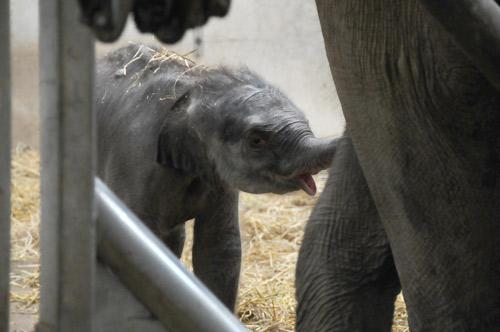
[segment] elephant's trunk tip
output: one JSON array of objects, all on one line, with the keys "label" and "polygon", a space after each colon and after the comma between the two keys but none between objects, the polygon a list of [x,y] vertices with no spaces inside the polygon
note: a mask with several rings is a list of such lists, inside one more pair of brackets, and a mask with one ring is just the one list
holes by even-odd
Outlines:
[{"label": "elephant's trunk tip", "polygon": [[307,148],[307,152],[302,165],[296,173],[296,177],[299,182],[301,189],[309,195],[314,196],[318,190],[313,176],[317,174],[321,171],[329,167],[335,153],[337,143],[337,139],[330,139],[322,138],[324,139],[314,138],[309,142],[309,146]]}]

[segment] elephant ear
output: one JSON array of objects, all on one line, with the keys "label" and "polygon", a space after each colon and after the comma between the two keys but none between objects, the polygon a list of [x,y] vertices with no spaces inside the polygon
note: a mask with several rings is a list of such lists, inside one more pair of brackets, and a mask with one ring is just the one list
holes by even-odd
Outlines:
[{"label": "elephant ear", "polygon": [[175,169],[186,175],[195,176],[200,176],[203,171],[205,162],[202,143],[189,124],[189,116],[187,112],[190,102],[189,90],[178,99],[170,110],[160,130],[157,146],[157,154],[156,161],[162,166]]}]

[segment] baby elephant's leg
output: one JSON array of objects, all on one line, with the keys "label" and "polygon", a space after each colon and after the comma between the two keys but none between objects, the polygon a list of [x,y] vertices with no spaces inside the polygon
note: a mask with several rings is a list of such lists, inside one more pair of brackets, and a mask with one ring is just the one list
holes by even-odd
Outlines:
[{"label": "baby elephant's leg", "polygon": [[173,253],[179,258],[181,257],[184,245],[185,239],[185,227],[184,222],[171,230],[166,234],[161,236],[162,241],[166,244]]},{"label": "baby elephant's leg", "polygon": [[322,331],[369,332],[390,332],[395,298],[400,289],[399,282],[388,241],[356,156],[350,139],[346,137],[338,145],[327,184],[308,222],[299,255],[296,274],[297,314],[297,331],[317,332]]},{"label": "baby elephant's leg", "polygon": [[211,204],[209,210],[196,218],[194,229],[193,262],[194,272],[204,283],[230,310],[234,310],[237,295],[239,279],[241,259],[241,244],[238,217],[238,197],[237,193],[229,193]]},{"label": "baby elephant's leg", "polygon": [[169,225],[168,220],[164,220],[153,218],[136,210],[134,212],[138,217],[155,235],[159,237],[164,244],[179,258],[182,254],[183,249],[185,240],[185,224],[183,223],[171,228],[164,227],[165,225]]}]

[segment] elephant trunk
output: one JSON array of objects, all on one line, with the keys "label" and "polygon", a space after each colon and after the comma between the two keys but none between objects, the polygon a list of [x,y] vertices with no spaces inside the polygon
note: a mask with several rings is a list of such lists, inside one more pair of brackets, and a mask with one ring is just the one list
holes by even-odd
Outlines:
[{"label": "elephant trunk", "polygon": [[309,137],[301,142],[294,151],[293,157],[286,162],[284,169],[286,174],[293,178],[297,178],[303,190],[310,195],[314,195],[316,192],[316,185],[312,176],[325,169],[328,168],[332,161],[336,148],[338,139]]}]

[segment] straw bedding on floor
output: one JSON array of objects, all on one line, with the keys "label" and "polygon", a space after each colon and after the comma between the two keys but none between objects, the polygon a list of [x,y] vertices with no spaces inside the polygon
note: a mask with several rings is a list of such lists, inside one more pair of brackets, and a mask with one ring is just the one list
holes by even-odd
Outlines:
[{"label": "straw bedding on floor", "polygon": [[[294,278],[295,265],[305,223],[317,196],[313,199],[301,191],[281,196],[269,194],[261,195],[242,194],[240,208],[240,221],[242,229],[243,247],[244,253],[237,314],[250,330],[264,332],[293,331],[295,317]],[[23,310],[27,312],[37,312],[39,297],[39,161],[38,152],[27,147],[19,147],[13,152],[12,169],[12,250],[13,270],[11,276],[12,291],[10,301],[15,302],[17,310]],[[403,300],[399,296],[396,307],[393,331],[402,332],[409,331],[406,322],[406,312]],[[192,240],[192,223],[188,222],[188,241],[183,257],[186,265],[190,266],[190,244]],[[326,173],[320,173],[316,178],[320,192],[326,179]]]}]

